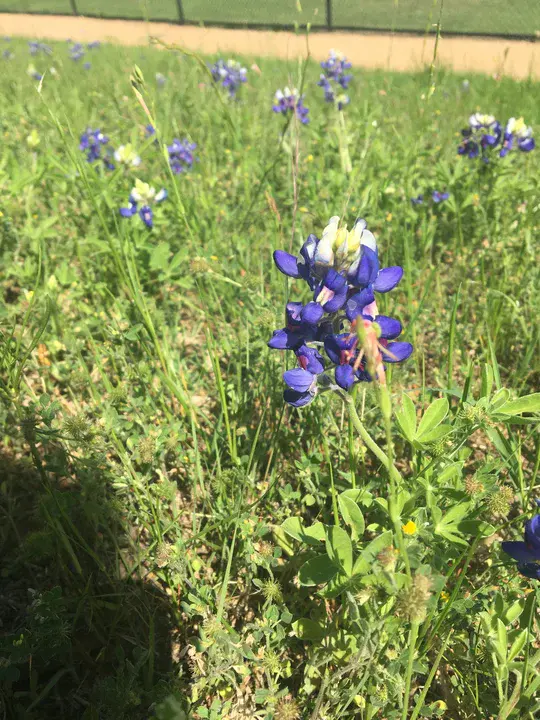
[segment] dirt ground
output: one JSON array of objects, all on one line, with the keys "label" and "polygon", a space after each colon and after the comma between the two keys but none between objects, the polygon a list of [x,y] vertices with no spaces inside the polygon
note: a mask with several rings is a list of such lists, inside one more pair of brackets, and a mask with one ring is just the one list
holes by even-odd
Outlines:
[{"label": "dirt ground", "polygon": [[[292,60],[307,55],[306,37],[289,32],[258,31],[192,27],[163,23],[152,23],[63,16],[42,16],[18,14],[0,14],[0,35],[61,40],[70,39],[81,42],[96,40],[115,42],[127,45],[144,45],[153,37],[202,53],[235,53],[253,56],[273,56]],[[330,48],[337,48],[346,54],[355,67],[382,68],[401,71],[418,69],[432,61],[435,39],[400,34],[337,33],[313,33],[309,38],[309,48],[314,59],[321,60],[326,57]],[[466,38],[443,38],[439,41],[438,62],[461,72],[478,72],[509,75],[517,78],[540,77],[540,43],[510,40]]]}]

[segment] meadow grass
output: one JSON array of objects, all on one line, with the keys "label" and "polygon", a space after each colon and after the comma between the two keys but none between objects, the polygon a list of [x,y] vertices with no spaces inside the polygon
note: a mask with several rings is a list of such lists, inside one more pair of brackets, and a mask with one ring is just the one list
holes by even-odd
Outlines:
[{"label": "meadow grass", "polygon": [[[290,0],[274,0],[270,3],[253,2],[253,0],[233,0],[217,3],[213,0],[182,0],[184,15],[188,22],[225,22],[261,24],[310,24],[314,27],[326,25],[326,0],[303,0],[300,4]],[[540,30],[540,7],[536,0],[517,0],[511,4],[504,0],[453,0],[444,5],[444,31],[464,33],[533,35]],[[332,13],[334,26],[421,31],[432,30],[438,19],[439,11],[439,0],[333,0]],[[176,0],[115,0],[111,3],[104,0],[76,0],[77,10],[82,15],[114,16],[137,19],[178,20],[178,8]],[[0,0],[0,10],[8,12],[50,12],[71,14],[70,0]]]},{"label": "meadow grass", "polygon": [[[538,389],[538,152],[512,154],[487,166],[455,155],[461,128],[476,109],[505,118],[522,115],[534,126],[540,116],[540,96],[535,82],[473,76],[468,80],[445,71],[398,74],[355,70],[345,132],[317,86],[319,66],[243,57],[249,80],[232,102],[213,85],[201,61],[172,51],[104,46],[87,54],[91,69],[68,59],[67,45],[53,44],[53,55],[30,58],[25,43],[12,41],[0,82],[3,140],[0,155],[1,203],[0,412],[4,430],[0,451],[1,573],[0,704],[4,717],[115,719],[258,718],[529,718],[538,716],[539,627],[536,612],[538,584],[519,575],[498,541],[521,537],[524,520],[533,515],[540,461],[534,419],[509,400]],[[400,316],[415,354],[391,373],[391,397],[399,422],[384,420],[375,391],[362,385],[349,417],[341,400],[324,395],[300,412],[283,405],[281,375],[291,359],[265,345],[273,330],[283,325],[283,301],[307,296],[276,271],[271,258],[275,248],[298,250],[310,231],[318,235],[334,214],[366,218],[378,241],[382,265],[404,265],[405,277],[393,294],[380,297],[384,313]],[[101,128],[114,148],[131,141],[143,158],[139,168],[113,171],[86,162],[78,140],[87,127]],[[169,190],[169,199],[155,208],[154,230],[121,215],[136,177]],[[161,147],[145,135],[145,104],[163,142],[186,137],[198,145],[192,171],[173,177]],[[304,127],[288,126],[270,110],[276,88],[303,84],[312,123]],[[447,202],[412,207],[410,197],[448,189]],[[354,551],[358,572],[345,582],[327,571],[348,564]],[[343,172],[339,143],[348,145],[353,171]],[[44,77],[41,86],[25,72],[30,61]]]}]

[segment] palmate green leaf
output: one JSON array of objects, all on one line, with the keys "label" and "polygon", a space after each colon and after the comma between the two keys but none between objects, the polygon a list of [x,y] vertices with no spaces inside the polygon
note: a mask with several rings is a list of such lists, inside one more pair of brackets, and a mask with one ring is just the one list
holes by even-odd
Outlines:
[{"label": "palmate green leaf", "polygon": [[448,414],[449,408],[448,400],[445,398],[441,398],[434,401],[426,410],[420,422],[415,436],[418,441],[423,441],[423,436],[433,431],[437,426],[441,424]]},{"label": "palmate green leaf", "polygon": [[337,526],[326,526],[326,550],[330,558],[336,565],[340,567],[345,574],[349,576],[352,574],[353,560],[353,550],[351,540],[347,532],[343,529]]},{"label": "palmate green leaf", "polygon": [[411,443],[414,438],[416,431],[416,410],[414,404],[410,398],[404,393],[402,396],[402,410],[396,412],[396,418],[401,429],[404,435]]},{"label": "palmate green leaf", "polygon": [[371,541],[362,551],[354,564],[353,575],[362,575],[367,573],[370,569],[373,563],[380,552],[391,545],[393,537],[392,531],[386,531]]},{"label": "palmate green leaf", "polygon": [[528,630],[522,630],[517,636],[512,644],[507,657],[507,662],[511,662],[516,656],[520,654],[524,647],[527,640]]},{"label": "palmate green leaf", "polygon": [[300,618],[291,625],[297,637],[303,640],[314,641],[320,641],[325,637],[326,633],[324,626],[308,618]]},{"label": "palmate green leaf", "polygon": [[300,569],[298,577],[301,585],[308,586],[320,585],[329,582],[339,571],[339,567],[326,555],[322,555],[311,559],[304,563]]},{"label": "palmate green leaf", "polygon": [[497,412],[502,414],[511,415],[517,415],[525,412],[532,413],[540,412],[540,393],[535,393],[530,395],[519,398],[515,400],[506,402],[497,408]]},{"label": "palmate green leaf", "polygon": [[155,270],[163,270],[167,268],[170,254],[170,245],[166,242],[162,242],[155,246],[150,255],[150,262],[149,260],[150,269]]},{"label": "palmate green leaf", "polygon": [[343,517],[346,523],[351,527],[352,537],[355,541],[362,537],[365,530],[365,523],[363,515],[359,507],[355,501],[345,495],[341,494],[338,497],[339,506]]},{"label": "palmate green leaf", "polygon": [[433,443],[451,433],[453,429],[451,425],[445,424],[441,424],[436,427],[432,430],[416,438],[418,444],[424,445]]}]

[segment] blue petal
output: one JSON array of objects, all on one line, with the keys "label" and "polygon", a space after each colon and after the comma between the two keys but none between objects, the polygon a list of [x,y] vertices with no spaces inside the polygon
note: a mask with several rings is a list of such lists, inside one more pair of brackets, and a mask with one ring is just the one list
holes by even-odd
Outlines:
[{"label": "blue petal", "polygon": [[298,392],[290,389],[286,389],[283,394],[284,400],[289,404],[295,407],[302,407],[307,405],[313,401],[314,397],[313,393],[307,392]]},{"label": "blue petal", "polygon": [[385,268],[380,271],[373,285],[375,291],[383,293],[390,291],[397,286],[403,276],[403,268],[399,266],[394,266],[392,267]]},{"label": "blue petal", "polygon": [[355,374],[353,369],[351,365],[346,364],[344,365],[338,365],[335,370],[335,375],[336,383],[341,387],[346,390],[350,389],[354,383],[355,379]]},{"label": "blue petal", "polygon": [[347,301],[346,310],[347,318],[352,322],[358,315],[362,313],[363,309],[374,301],[374,294],[370,286],[355,294]]},{"label": "blue petal", "polygon": [[329,313],[333,313],[340,309],[345,303],[347,298],[348,289],[346,283],[340,290],[335,293],[334,297],[323,305],[325,312]]},{"label": "blue petal", "polygon": [[151,229],[153,226],[153,212],[149,206],[143,206],[139,211],[139,215],[147,227]]},{"label": "blue petal", "polygon": [[531,563],[540,560],[540,553],[529,548],[525,542],[513,541],[515,542],[502,542],[501,546],[503,551],[512,557],[512,558],[520,563]]},{"label": "blue petal", "polygon": [[520,573],[526,577],[533,579],[540,580],[540,565],[536,563],[529,563],[524,565],[520,564],[517,568]]},{"label": "blue petal", "polygon": [[382,351],[383,358],[385,362],[392,363],[401,362],[409,357],[413,351],[413,346],[407,342],[396,342],[388,344],[387,348],[387,352]]},{"label": "blue petal", "polygon": [[362,256],[353,281],[354,286],[359,287],[363,287],[373,283],[377,276],[379,268],[378,254],[370,248],[362,244]]},{"label": "blue petal", "polygon": [[269,348],[284,350],[293,350],[303,343],[303,338],[298,333],[292,332],[286,329],[281,329],[274,331],[272,338],[267,343]]},{"label": "blue petal", "polygon": [[324,314],[324,310],[320,304],[312,301],[306,304],[301,313],[302,321],[311,324],[316,324],[320,321]]},{"label": "blue petal", "polygon": [[283,379],[290,388],[299,392],[305,392],[310,389],[316,377],[308,371],[301,368],[297,368],[286,371],[283,375]]},{"label": "blue petal", "polygon": [[132,217],[136,212],[136,207],[130,207],[128,208],[120,208],[119,212],[120,212],[121,216],[126,217]]},{"label": "blue petal", "polygon": [[385,339],[393,339],[399,336],[402,330],[402,326],[400,322],[396,319],[390,317],[379,315],[375,319],[381,330],[381,337]]},{"label": "blue petal", "polygon": [[273,254],[274,261],[278,269],[284,274],[290,277],[299,278],[300,274],[298,268],[297,258],[289,253],[282,250],[276,250]]},{"label": "blue petal", "polygon": [[540,515],[536,515],[530,520],[526,522],[525,529],[525,540],[528,545],[532,547],[534,551],[538,551],[540,554]]},{"label": "blue petal", "polygon": [[302,368],[313,374],[321,374],[324,370],[324,361],[319,352],[315,349],[303,344],[295,352],[296,355]]}]

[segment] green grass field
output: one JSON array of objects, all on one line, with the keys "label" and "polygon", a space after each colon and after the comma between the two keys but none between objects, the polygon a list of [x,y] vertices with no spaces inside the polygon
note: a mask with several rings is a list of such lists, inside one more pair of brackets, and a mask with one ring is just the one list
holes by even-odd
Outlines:
[{"label": "green grass field", "polygon": [[[235,102],[210,81],[204,59],[147,48],[99,47],[74,63],[64,43],[32,58],[23,40],[2,43],[13,53],[0,78],[3,141],[0,151],[0,423],[0,717],[29,720],[248,720],[414,720],[418,718],[535,720],[540,711],[539,582],[521,574],[499,543],[521,539],[539,496],[538,401],[539,151],[493,154],[490,164],[456,155],[461,131],[473,111],[492,112],[502,121],[522,115],[538,137],[540,106],[538,83],[474,76],[465,79],[446,72],[402,74],[354,70],[344,115],[322,100],[318,66],[242,57],[249,75]],[[284,323],[284,302],[313,299],[305,283],[285,279],[271,261],[274,249],[298,251],[310,232],[320,235],[333,214],[349,225],[362,216],[377,239],[381,267],[402,265],[405,277],[392,292],[376,295],[380,314],[398,317],[415,351],[407,361],[387,368],[387,385],[364,381],[349,395],[321,391],[309,406],[298,410],[284,404],[282,373],[295,365],[294,354],[268,349],[267,341]],[[130,142],[142,158],[137,168],[90,163],[78,143],[86,128],[101,128],[113,149]],[[154,207],[154,229],[120,214],[138,177],[169,195]],[[274,92],[285,84],[303,86],[311,123],[300,126],[271,111]],[[164,147],[176,137],[197,143],[192,170],[172,174]],[[368,341],[386,326],[380,320],[355,331],[373,378],[376,352]],[[540,546],[538,526],[529,525],[529,553]],[[150,117],[158,131],[156,143],[144,133]],[[430,201],[432,190],[451,193],[441,204]],[[27,74],[29,64],[45,76],[41,84]],[[425,204],[410,203],[421,192]]]},{"label": "green grass field", "polygon": [[[276,0],[271,3],[255,3],[251,0],[239,0],[217,3],[213,0],[182,0],[185,17],[189,22],[220,22],[277,24],[310,23],[314,26],[326,25],[326,4],[324,0],[303,0],[300,5],[294,0]],[[497,34],[534,35],[540,29],[540,4],[535,0],[517,0],[513,4],[503,0],[455,0],[444,5],[443,31]],[[423,31],[433,28],[439,17],[439,3],[434,0],[333,0],[333,23],[337,26]],[[78,11],[82,14],[163,20],[178,20],[177,0],[116,0],[112,3],[101,0],[76,0]],[[42,12],[71,13],[70,0],[0,0],[0,11],[13,12]]]}]

